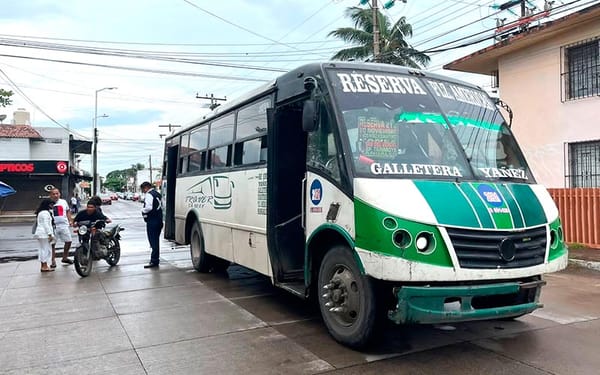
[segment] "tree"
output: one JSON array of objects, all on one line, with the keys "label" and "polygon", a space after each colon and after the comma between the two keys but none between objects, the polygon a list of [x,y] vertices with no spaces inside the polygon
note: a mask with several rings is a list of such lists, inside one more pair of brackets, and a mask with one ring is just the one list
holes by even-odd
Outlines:
[{"label": "tree", "polygon": [[110,172],[106,175],[106,179],[103,184],[106,188],[112,191],[123,191],[125,188],[126,190],[128,178],[136,176],[137,171],[145,169],[144,164],[138,163],[136,164],[132,164],[130,168],[119,170],[115,170]]},{"label": "tree", "polygon": [[[405,39],[412,37],[412,27],[403,16],[393,25],[388,17],[378,11],[378,20],[380,35],[380,55],[377,62],[397,65],[401,65],[416,68],[421,68],[427,65],[431,59],[426,54],[413,48]],[[358,7],[351,7],[346,9],[346,16],[352,19],[355,28],[349,27],[339,28],[327,34],[349,43],[357,44],[356,46],[343,49],[337,52],[331,59],[346,60],[355,59],[369,61],[374,61],[373,50],[373,19],[372,10]]]},{"label": "tree", "polygon": [[10,98],[13,94],[13,92],[11,91],[7,91],[3,89],[0,88],[0,107],[4,107],[8,106],[12,104],[12,100]]}]

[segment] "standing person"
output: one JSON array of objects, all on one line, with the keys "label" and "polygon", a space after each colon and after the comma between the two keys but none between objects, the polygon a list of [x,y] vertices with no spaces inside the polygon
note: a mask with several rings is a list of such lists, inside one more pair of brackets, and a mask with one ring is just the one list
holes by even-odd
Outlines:
[{"label": "standing person", "polygon": [[71,204],[71,214],[77,214],[79,210],[78,198],[74,195],[71,198],[70,202]]},{"label": "standing person", "polygon": [[49,199],[43,199],[36,211],[36,226],[34,236],[38,241],[38,258],[41,264],[40,272],[50,272],[55,270],[48,267],[48,262],[50,262],[52,253],[51,244],[54,240],[54,225],[52,211],[54,203]]},{"label": "standing person", "polygon": [[[61,194],[59,189],[55,188],[50,191],[50,198],[54,203],[53,211],[54,215],[54,221],[56,226],[55,231],[57,240],[61,240],[64,244],[62,259],[62,264],[73,264],[72,260],[68,258],[70,249],[72,242],[71,232],[72,222],[73,222],[69,205],[65,200],[61,198]],[[56,268],[55,255],[55,242],[52,245],[52,268]]]},{"label": "standing person", "polygon": [[152,249],[150,261],[148,264],[144,265],[144,268],[151,268],[159,266],[159,253],[160,235],[163,225],[163,219],[161,203],[161,194],[156,191],[150,183],[146,181],[141,184],[140,188],[145,195],[144,198],[144,206],[142,210],[142,215],[146,223],[147,235],[149,243]]}]

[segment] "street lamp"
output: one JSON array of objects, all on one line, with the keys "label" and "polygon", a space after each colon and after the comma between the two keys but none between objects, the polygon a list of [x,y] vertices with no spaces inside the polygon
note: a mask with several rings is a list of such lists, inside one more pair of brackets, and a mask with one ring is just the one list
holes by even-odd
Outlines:
[{"label": "street lamp", "polygon": [[99,89],[95,91],[95,108],[93,126],[93,153],[92,157],[93,161],[93,186],[92,195],[97,195],[97,145],[98,140],[97,133],[97,117],[108,117],[107,115],[97,116],[98,100],[98,93],[105,90],[113,90],[118,88],[116,87],[104,87],[106,88]]}]

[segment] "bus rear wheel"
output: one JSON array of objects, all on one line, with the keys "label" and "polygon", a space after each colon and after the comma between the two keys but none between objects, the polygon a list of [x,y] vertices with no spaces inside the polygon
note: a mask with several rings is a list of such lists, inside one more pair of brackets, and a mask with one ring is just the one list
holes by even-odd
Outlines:
[{"label": "bus rear wheel", "polygon": [[336,341],[354,348],[364,347],[372,337],[374,331],[376,316],[376,300],[372,282],[370,278],[361,274],[349,248],[344,246],[336,246],[327,252],[320,266],[318,278],[318,289],[319,305],[322,317],[330,333]]},{"label": "bus rear wheel", "polygon": [[190,252],[193,268],[197,271],[203,273],[209,272],[211,265],[211,256],[205,252],[204,247],[204,242],[201,230],[199,224],[196,222],[192,228],[190,240]]}]

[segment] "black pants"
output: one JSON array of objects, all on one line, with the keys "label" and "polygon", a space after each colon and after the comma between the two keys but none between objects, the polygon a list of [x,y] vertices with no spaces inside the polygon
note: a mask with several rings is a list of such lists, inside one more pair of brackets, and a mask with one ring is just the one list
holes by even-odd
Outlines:
[{"label": "black pants", "polygon": [[160,239],[160,235],[163,225],[162,220],[148,220],[146,224],[147,235],[150,246],[152,250],[151,255],[150,263],[155,264],[159,264],[160,260],[159,259],[160,255],[159,250]]}]

